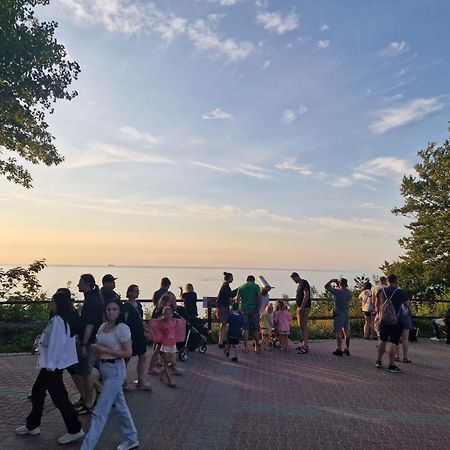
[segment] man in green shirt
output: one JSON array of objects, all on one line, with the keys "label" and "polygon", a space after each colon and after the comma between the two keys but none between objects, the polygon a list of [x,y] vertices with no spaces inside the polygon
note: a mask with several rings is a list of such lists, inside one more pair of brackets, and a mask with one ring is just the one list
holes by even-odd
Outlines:
[{"label": "man in green shirt", "polygon": [[237,300],[240,304],[244,319],[243,331],[244,348],[244,352],[248,352],[247,345],[250,332],[254,340],[254,348],[256,353],[260,353],[259,313],[259,309],[261,304],[261,296],[260,287],[255,282],[255,277],[252,275],[248,275],[246,283],[239,287],[237,295]]}]

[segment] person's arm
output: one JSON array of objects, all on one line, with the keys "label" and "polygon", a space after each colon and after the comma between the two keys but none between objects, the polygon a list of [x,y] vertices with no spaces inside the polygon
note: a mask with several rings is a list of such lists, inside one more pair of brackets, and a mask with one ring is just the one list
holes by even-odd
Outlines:
[{"label": "person's arm", "polygon": [[119,358],[130,358],[132,355],[132,345],[131,340],[125,342],[121,342],[121,349],[112,349],[108,347],[98,344],[92,344],[91,347],[97,354],[107,354],[114,357]]},{"label": "person's arm", "polygon": [[335,283],[339,281],[336,279],[331,279],[330,281],[325,284],[324,288],[329,292],[333,294],[337,291],[336,290],[333,286],[332,288],[332,283]]},{"label": "person's arm", "polygon": [[238,288],[237,291],[237,295],[236,299],[237,303],[240,303],[241,302],[240,291],[239,293],[240,288]]},{"label": "person's arm", "polygon": [[311,289],[307,288],[305,289],[304,290],[304,295],[302,304],[300,308],[305,308],[306,304],[309,302],[310,298],[310,290]]},{"label": "person's arm", "polygon": [[80,344],[82,351],[85,351],[86,350],[86,346],[88,343],[94,328],[94,324],[87,324],[84,329],[82,341],[81,340]]}]

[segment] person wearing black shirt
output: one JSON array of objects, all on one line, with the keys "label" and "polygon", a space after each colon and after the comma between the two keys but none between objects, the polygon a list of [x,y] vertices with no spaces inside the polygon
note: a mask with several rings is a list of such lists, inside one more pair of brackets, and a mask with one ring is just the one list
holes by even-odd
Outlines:
[{"label": "person wearing black shirt", "polygon": [[183,300],[185,310],[188,316],[189,320],[195,319],[198,315],[197,302],[197,295],[192,284],[188,283],[186,286],[186,293],[180,285],[180,293]]},{"label": "person wearing black shirt", "polygon": [[224,271],[224,281],[222,285],[218,294],[215,313],[216,319],[220,324],[219,335],[219,340],[218,344],[220,348],[224,348],[227,336],[227,327],[230,309],[231,300],[236,297],[238,289],[234,290],[231,290],[230,285],[233,281],[233,274]]},{"label": "person wearing black shirt", "polygon": [[[402,327],[399,322],[394,325],[389,325],[382,322],[380,324],[380,341],[378,348],[378,358],[376,362],[376,368],[382,368],[382,358],[385,351],[387,342],[391,343],[389,354],[389,365],[388,370],[392,373],[397,373],[403,371],[395,365],[395,353],[396,347],[399,343],[402,332]],[[392,304],[397,318],[400,314],[403,303],[409,309],[411,308],[411,304],[405,292],[399,288],[397,275],[391,274],[388,278],[388,287],[380,289],[377,294],[376,306],[376,312],[379,313],[382,306],[385,302],[390,301]]]},{"label": "person wearing black shirt", "polygon": [[119,301],[120,297],[114,290],[116,286],[115,280],[118,279],[111,274],[107,274],[103,276],[102,281],[102,287],[100,290],[102,297],[104,303],[106,304],[107,301],[114,299]]},{"label": "person wearing black shirt", "polygon": [[168,293],[171,285],[171,282],[169,278],[165,277],[163,277],[161,281],[160,287],[161,288],[154,292],[153,297],[153,302],[155,309],[158,305],[158,303],[160,299],[164,294]]},{"label": "person wearing black shirt", "polygon": [[[132,344],[132,356],[138,356],[137,371],[137,376],[138,378],[136,388],[144,390],[151,390],[150,386],[146,381],[146,375],[145,371],[146,367],[146,354],[147,346],[142,318],[143,320],[143,312],[141,304],[137,300],[140,292],[138,286],[134,284],[128,287],[126,295],[127,299],[129,299],[122,304],[122,311],[124,314],[125,322],[130,329]],[[130,387],[125,383],[124,389],[126,390]],[[126,357],[125,361],[127,365],[130,359]]]},{"label": "person wearing black shirt", "polygon": [[83,292],[84,296],[84,301],[81,313],[81,332],[79,336],[77,351],[79,363],[74,366],[75,375],[73,377],[84,403],[79,410],[79,414],[87,414],[91,413],[95,401],[94,380],[91,374],[95,359],[95,353],[90,349],[90,345],[95,342],[95,337],[98,330],[104,319],[104,312],[103,303],[99,289],[95,282],[94,277],[90,274],[82,274],[78,286],[79,292]]},{"label": "person wearing black shirt", "polygon": [[297,347],[297,353],[302,354],[308,353],[309,333],[308,320],[311,307],[311,290],[308,281],[301,278],[297,272],[293,272],[291,275],[291,279],[298,284],[296,292],[297,316],[297,321],[302,334],[303,341],[302,344]]}]

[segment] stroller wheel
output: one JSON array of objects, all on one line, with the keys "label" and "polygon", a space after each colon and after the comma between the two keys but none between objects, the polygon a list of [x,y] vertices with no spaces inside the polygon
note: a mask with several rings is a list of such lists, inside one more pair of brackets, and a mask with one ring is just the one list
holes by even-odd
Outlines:
[{"label": "stroller wheel", "polygon": [[183,348],[179,350],[179,360],[183,362],[187,360],[188,358],[188,350],[185,348]]},{"label": "stroller wheel", "polygon": [[198,348],[198,351],[203,354],[207,352],[207,347],[206,343],[201,344]]}]

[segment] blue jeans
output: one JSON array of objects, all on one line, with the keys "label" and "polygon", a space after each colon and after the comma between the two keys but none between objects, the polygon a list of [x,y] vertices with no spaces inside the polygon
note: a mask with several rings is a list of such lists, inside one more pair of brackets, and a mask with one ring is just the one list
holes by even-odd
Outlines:
[{"label": "blue jeans", "polygon": [[91,425],[88,433],[85,437],[80,450],[92,450],[96,447],[97,443],[109,417],[110,413],[115,414],[119,417],[121,429],[125,439],[131,443],[138,441],[137,432],[129,410],[124,397],[122,386],[126,378],[126,367],[123,359],[114,361],[116,363],[101,363],[100,368],[103,380],[103,385],[102,390],[92,416]]}]

